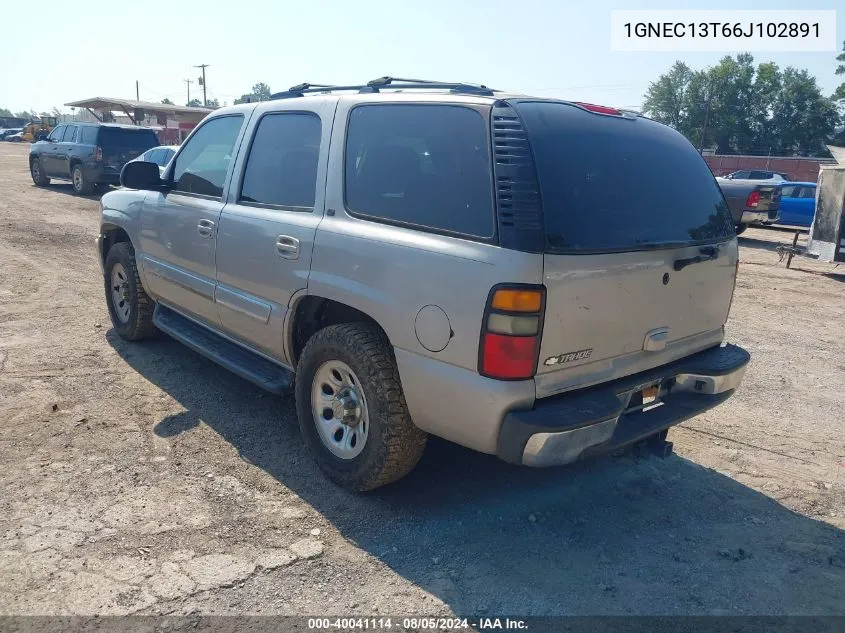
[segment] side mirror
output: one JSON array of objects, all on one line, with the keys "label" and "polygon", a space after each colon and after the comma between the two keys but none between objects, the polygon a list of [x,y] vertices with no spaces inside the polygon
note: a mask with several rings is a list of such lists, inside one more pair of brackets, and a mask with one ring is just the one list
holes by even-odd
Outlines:
[{"label": "side mirror", "polygon": [[160,189],[163,185],[158,167],[155,163],[142,161],[132,161],[126,163],[121,171],[120,180],[121,186],[132,189],[141,190],[153,190]]}]

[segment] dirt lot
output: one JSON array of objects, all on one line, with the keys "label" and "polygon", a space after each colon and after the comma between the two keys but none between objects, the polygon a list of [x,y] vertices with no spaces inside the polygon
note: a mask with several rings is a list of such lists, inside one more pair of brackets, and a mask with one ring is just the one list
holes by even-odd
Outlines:
[{"label": "dirt lot", "polygon": [[431,442],[420,466],[406,481],[366,496],[354,496],[327,484],[301,446],[291,401],[271,397],[166,338],[146,344],[127,345],[111,333],[94,248],[98,217],[97,198],[74,198],[67,183],[36,190],[26,173],[26,147],[0,143],[0,500],[0,614],[242,613],[329,614],[845,614],[845,277],[828,274],[834,267],[798,258],[792,271],[777,263],[774,244],[790,240],[789,233],[752,229],[742,237],[742,262],[729,329],[729,337],[753,353],[742,390],[726,404],[669,432],[677,454],[665,460],[632,454],[551,470],[520,469],[443,442]]}]

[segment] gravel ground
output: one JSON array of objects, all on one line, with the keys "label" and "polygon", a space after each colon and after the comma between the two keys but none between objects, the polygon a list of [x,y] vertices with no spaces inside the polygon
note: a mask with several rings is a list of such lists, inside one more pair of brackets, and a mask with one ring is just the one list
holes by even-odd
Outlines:
[{"label": "gravel ground", "polygon": [[0,143],[0,461],[0,614],[449,614],[845,614],[845,277],[829,274],[834,267],[798,258],[792,271],[779,264],[773,247],[792,238],[789,233],[752,228],[741,238],[741,266],[728,337],[754,354],[742,389],[731,401],[670,431],[677,453],[665,460],[631,453],[544,471],[518,468],[441,441],[432,441],[418,469],[404,481],[366,496],[351,495],[327,483],[306,454],[296,427],[292,402],[271,397],[166,338],[143,344],[126,344],[111,333],[94,248],[98,217],[96,197],[74,198],[67,183],[36,190],[26,173],[26,147]]}]

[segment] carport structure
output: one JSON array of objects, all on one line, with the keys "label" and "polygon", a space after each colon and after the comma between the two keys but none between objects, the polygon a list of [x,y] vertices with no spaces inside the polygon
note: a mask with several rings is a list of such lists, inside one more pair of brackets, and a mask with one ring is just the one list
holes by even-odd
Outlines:
[{"label": "carport structure", "polygon": [[[214,109],[211,108],[184,106],[114,98],[95,97],[93,98],[65,103],[67,107],[83,108],[93,115],[98,121],[105,122],[113,121],[113,112],[122,112],[136,125],[145,125],[149,116],[157,125],[148,125],[157,129],[162,142],[178,142],[209,113]],[[169,122],[176,123],[171,128]]]}]

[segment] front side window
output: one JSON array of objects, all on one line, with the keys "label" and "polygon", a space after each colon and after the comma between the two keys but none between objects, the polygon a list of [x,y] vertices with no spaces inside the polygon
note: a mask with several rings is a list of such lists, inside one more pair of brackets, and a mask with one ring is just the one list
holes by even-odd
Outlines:
[{"label": "front side window", "polygon": [[49,134],[48,139],[53,142],[60,142],[65,132],[67,126],[61,125],[57,127]]},{"label": "front side window", "polygon": [[173,172],[173,189],[177,191],[217,197],[221,197],[223,185],[233,156],[235,143],[243,122],[243,115],[217,117],[202,125],[186,143],[180,154],[176,157]]},{"label": "front side window", "polygon": [[815,199],[816,189],[817,188],[808,186],[802,186],[798,197],[806,199],[811,198]]},{"label": "front side window", "polygon": [[788,198],[797,197],[796,193],[799,188],[794,185],[790,185],[781,187],[781,198]]},{"label": "front side window", "polygon": [[491,165],[487,125],[479,112],[465,107],[445,105],[414,105],[392,104],[359,106],[350,113],[345,154],[345,194],[347,207],[353,215],[405,225],[482,238],[491,238],[496,230],[492,191]]},{"label": "front side window", "polygon": [[315,198],[321,130],[321,121],[316,115],[301,113],[266,114],[259,123],[248,156],[240,198],[241,203],[312,209],[315,202]]}]

